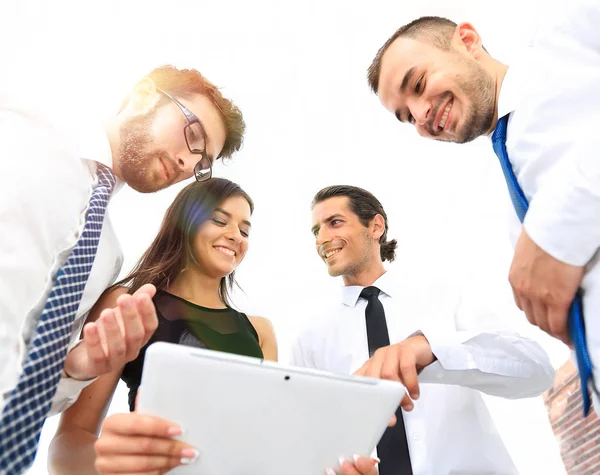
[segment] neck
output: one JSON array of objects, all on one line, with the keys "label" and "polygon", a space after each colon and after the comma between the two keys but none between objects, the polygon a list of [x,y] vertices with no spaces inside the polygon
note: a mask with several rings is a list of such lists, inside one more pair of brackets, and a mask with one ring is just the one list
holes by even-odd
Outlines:
[{"label": "neck", "polygon": [[111,120],[104,123],[104,129],[106,134],[108,138],[111,149],[112,159],[112,170],[116,177],[123,181],[123,179],[119,165],[119,161],[117,158],[120,154],[120,127],[119,123],[115,120]]},{"label": "neck", "polygon": [[377,260],[375,264],[367,266],[362,270],[354,274],[347,274],[343,275],[343,281],[345,286],[359,286],[366,287],[372,285],[377,279],[383,275],[386,271],[381,260]]},{"label": "neck", "polygon": [[491,128],[488,131],[486,135],[492,134],[497,124],[499,118],[498,116],[499,98],[502,86],[506,73],[508,69],[508,65],[506,65],[490,57],[490,71],[495,82],[495,92],[494,115]]},{"label": "neck", "polygon": [[208,276],[195,266],[190,266],[185,269],[165,290],[179,297],[201,306],[211,308],[223,308],[225,305],[219,297],[219,288],[221,279]]}]

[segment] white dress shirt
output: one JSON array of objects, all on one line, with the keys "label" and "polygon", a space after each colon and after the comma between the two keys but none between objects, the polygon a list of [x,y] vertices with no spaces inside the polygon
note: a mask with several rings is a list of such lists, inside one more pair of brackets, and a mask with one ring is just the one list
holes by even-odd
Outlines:
[{"label": "white dress shirt", "polygon": [[[577,266],[587,266],[582,285],[584,293],[583,302],[588,344],[595,367],[595,380],[600,383],[600,249],[600,134],[598,130],[600,107],[600,2],[593,0],[577,0],[548,7],[548,16],[542,21],[530,48],[526,49],[521,60],[509,67],[501,88],[499,99],[499,118],[510,113],[507,136],[507,151],[518,181],[530,203],[524,226],[531,239],[545,251],[560,261]],[[511,237],[514,244],[522,228],[515,212],[511,212]],[[600,401],[595,401],[596,410],[600,412]]]},{"label": "white dress shirt", "polygon": [[[420,330],[428,340],[438,360],[422,371],[419,377],[420,395],[412,412],[403,412],[414,475],[447,475],[518,474],[517,470],[497,431],[480,392],[507,398],[522,398],[536,396],[553,385],[554,371],[547,355],[538,343],[507,329],[507,319],[495,315],[479,301],[462,298],[457,288],[443,280],[425,283],[406,274],[399,275],[394,271],[388,271],[373,284],[381,290],[380,299],[384,307],[391,344],[397,343]],[[361,286],[345,286],[340,301],[319,312],[323,317],[318,324],[305,331],[295,343],[291,364],[349,375],[356,371],[369,358],[365,319],[367,300],[360,298]]]},{"label": "white dress shirt", "polygon": [[[71,129],[62,128],[38,114],[6,105],[0,107],[0,157],[2,171],[0,178],[0,413],[10,391],[16,386],[38,321],[57,272],[63,264],[77,241],[83,228],[92,191],[97,182],[96,161],[112,168],[112,155],[107,136],[100,125],[89,125],[75,138]],[[117,278],[123,259],[121,249],[108,216],[105,217],[97,254],[76,315],[70,345],[71,349],[77,342],[87,313],[101,294]],[[51,414],[63,411],[76,400],[80,391],[92,381],[82,382],[62,377],[52,406]],[[123,185],[118,180],[115,189]]]}]

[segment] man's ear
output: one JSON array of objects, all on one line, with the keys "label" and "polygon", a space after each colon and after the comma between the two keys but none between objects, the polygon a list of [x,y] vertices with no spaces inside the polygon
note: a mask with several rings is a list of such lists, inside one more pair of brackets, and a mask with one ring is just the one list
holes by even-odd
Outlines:
[{"label": "man's ear", "polygon": [[370,231],[373,239],[378,241],[385,231],[385,224],[383,216],[377,213],[372,219],[370,225]]},{"label": "man's ear", "polygon": [[161,96],[154,82],[151,78],[145,77],[138,81],[135,85],[128,97],[127,101],[123,109],[129,111],[127,112],[133,115],[144,114],[152,110],[161,98]]},{"label": "man's ear", "polygon": [[463,51],[476,58],[478,58],[481,52],[484,52],[481,37],[472,24],[464,22],[457,25],[456,29],[451,41],[452,45],[453,46],[460,51]]}]

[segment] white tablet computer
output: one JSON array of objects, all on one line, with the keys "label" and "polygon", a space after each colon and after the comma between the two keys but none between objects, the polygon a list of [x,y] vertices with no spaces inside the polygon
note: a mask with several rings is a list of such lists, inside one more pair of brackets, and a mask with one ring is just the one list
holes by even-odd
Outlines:
[{"label": "white tablet computer", "polygon": [[327,466],[339,470],[339,457],[351,460],[354,453],[369,456],[375,448],[405,392],[403,385],[390,381],[336,375],[324,372],[284,366],[254,358],[161,342],[150,345],[146,353],[137,411],[167,419],[181,426],[185,433],[180,437],[200,451],[199,459],[191,465],[178,467],[170,473],[184,475],[323,475]]}]

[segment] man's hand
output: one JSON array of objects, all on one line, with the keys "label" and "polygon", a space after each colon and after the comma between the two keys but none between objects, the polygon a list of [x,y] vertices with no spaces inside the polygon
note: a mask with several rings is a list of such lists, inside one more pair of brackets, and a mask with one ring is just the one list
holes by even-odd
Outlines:
[{"label": "man's hand", "polygon": [[[356,456],[355,454],[353,463],[346,460],[340,460],[340,470],[343,475],[378,475],[378,470],[376,465],[379,461],[375,459]],[[336,473],[333,469],[329,468],[326,472],[327,475],[335,475]]]},{"label": "man's hand", "polygon": [[373,355],[354,375],[394,380],[402,382],[410,395],[404,397],[400,405],[406,411],[412,410],[414,406],[411,399],[416,400],[419,396],[418,374],[422,369],[435,361],[435,359],[428,341],[423,335],[411,336],[403,342],[378,349]]},{"label": "man's hand", "polygon": [[158,324],[155,308],[151,300],[157,290],[150,284],[145,284],[132,295],[126,294],[120,296],[117,300],[117,307],[103,310],[98,319],[85,325],[83,332],[83,341],[68,354],[65,363],[65,373],[73,379],[82,380],[87,380],[120,368],[137,357],[139,351],[148,341],[156,329]]},{"label": "man's hand", "polygon": [[569,309],[583,278],[584,268],[570,265],[557,260],[548,254],[534,243],[523,228],[515,248],[515,252],[509,274],[509,281],[512,287],[516,304],[526,314],[528,321],[566,344],[570,344],[567,325]]}]

